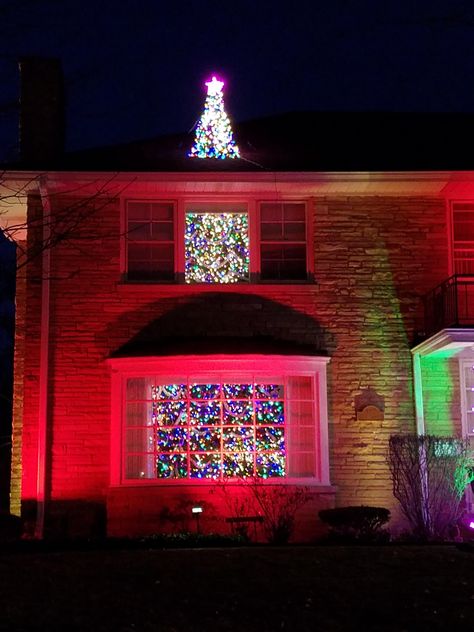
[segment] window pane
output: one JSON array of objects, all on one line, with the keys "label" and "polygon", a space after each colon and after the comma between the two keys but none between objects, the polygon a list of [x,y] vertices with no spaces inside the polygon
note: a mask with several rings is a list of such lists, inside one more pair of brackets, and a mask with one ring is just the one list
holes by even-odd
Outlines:
[{"label": "window pane", "polygon": [[150,408],[150,404],[146,402],[136,403],[130,403],[130,401],[127,405],[126,424],[128,426],[151,426],[153,423],[151,417],[149,413]]},{"label": "window pane", "polygon": [[153,444],[153,430],[150,428],[131,429],[127,430],[126,437],[126,448],[128,452],[153,452],[154,447]]},{"label": "window pane", "polygon": [[140,400],[147,400],[151,399],[152,390],[151,392],[152,379],[139,377],[140,378],[129,378],[127,381],[127,401]]},{"label": "window pane", "polygon": [[130,263],[137,261],[151,261],[151,245],[147,244],[137,243],[128,243],[128,259]]},{"label": "window pane", "polygon": [[278,203],[262,203],[260,206],[260,218],[262,222],[281,222],[283,218],[283,206]]},{"label": "window pane", "polygon": [[151,220],[173,220],[173,214],[174,208],[172,203],[151,203]]},{"label": "window pane", "polygon": [[261,239],[265,241],[277,241],[283,239],[283,224],[277,223],[261,223]]},{"label": "window pane", "polygon": [[229,477],[234,477],[236,476],[244,478],[250,477],[254,475],[254,459],[252,455],[247,453],[224,454],[224,462],[223,466],[224,470],[224,476]]},{"label": "window pane", "polygon": [[288,396],[293,400],[297,399],[302,400],[312,400],[313,397],[312,388],[313,381],[311,377],[307,376],[299,376],[295,377],[291,377],[288,381],[289,391]]},{"label": "window pane", "polygon": [[454,240],[459,241],[465,242],[474,241],[474,221],[462,221],[455,221],[454,226]]},{"label": "window pane", "polygon": [[262,478],[279,477],[285,476],[285,460],[283,455],[277,452],[275,453],[266,453],[257,455],[256,464],[257,475]]},{"label": "window pane", "polygon": [[229,400],[224,402],[224,409],[223,424],[230,425],[253,424],[253,406],[251,402],[235,401]]},{"label": "window pane", "polygon": [[161,223],[154,222],[151,226],[151,239],[158,241],[173,241],[174,237],[174,227],[172,223],[168,222],[159,222]]},{"label": "window pane", "polygon": [[155,478],[155,475],[153,463],[153,455],[142,454],[140,455],[133,455],[127,456],[125,467],[125,479],[146,479]]},{"label": "window pane", "polygon": [[187,429],[180,427],[173,428],[162,428],[158,429],[156,434],[157,448],[160,452],[179,452],[186,451],[188,447],[188,440]]},{"label": "window pane", "polygon": [[156,477],[162,479],[177,479],[186,478],[188,473],[187,459],[186,455],[176,454],[161,454],[157,457],[156,466]]},{"label": "window pane", "polygon": [[191,467],[190,474],[191,478],[206,479],[215,479],[219,478],[221,469],[220,466],[220,459],[218,455],[210,454],[209,455],[203,454],[191,454]]},{"label": "window pane", "polygon": [[135,222],[128,222],[127,237],[129,241],[145,241],[151,239],[151,223]]},{"label": "window pane", "polygon": [[252,384],[224,384],[223,387],[224,397],[228,399],[249,399],[252,397],[253,389]]},{"label": "window pane", "polygon": [[283,211],[283,217],[284,221],[297,221],[305,223],[305,205],[300,203],[296,204],[291,204],[285,203]]},{"label": "window pane", "polygon": [[201,399],[205,400],[210,399],[215,399],[219,397],[220,393],[220,384],[194,384],[190,386],[191,397],[195,399]]},{"label": "window pane", "polygon": [[187,423],[187,409],[186,402],[182,401],[170,402],[153,402],[153,422],[159,426],[165,426],[182,425]]},{"label": "window pane", "polygon": [[210,427],[193,427],[190,432],[190,449],[194,451],[211,452],[220,450],[220,435],[221,431],[220,428]]},{"label": "window pane", "polygon": [[191,401],[190,406],[190,424],[220,425],[221,420],[221,403],[213,401],[209,402],[201,402]]},{"label": "window pane", "polygon": [[255,401],[256,423],[259,424],[284,424],[284,411],[282,402],[266,401]]},{"label": "window pane", "polygon": [[150,221],[151,217],[151,207],[150,203],[144,202],[128,202],[127,207],[127,216],[128,220],[141,220]]},{"label": "window pane", "polygon": [[292,477],[312,477],[316,476],[316,471],[314,453],[295,453],[290,456],[289,463],[288,475]]},{"label": "window pane", "polygon": [[288,241],[305,241],[305,223],[285,223],[284,226],[284,239]]},{"label": "window pane", "polygon": [[256,429],[256,446],[257,450],[273,450],[284,451],[285,446],[284,435],[284,429],[279,427],[264,427]]},{"label": "window pane", "polygon": [[223,447],[225,451],[231,451],[252,452],[254,449],[254,433],[252,428],[242,427],[233,427],[223,429]]}]

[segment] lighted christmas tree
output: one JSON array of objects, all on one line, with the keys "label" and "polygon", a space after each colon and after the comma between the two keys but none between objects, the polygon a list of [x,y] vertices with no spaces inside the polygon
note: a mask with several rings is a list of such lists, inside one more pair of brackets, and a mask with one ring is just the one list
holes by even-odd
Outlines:
[{"label": "lighted christmas tree", "polygon": [[205,82],[208,90],[203,113],[197,127],[194,144],[189,154],[189,157],[226,159],[227,158],[240,158],[239,150],[233,138],[233,134],[229,119],[224,108],[224,102],[222,90],[224,82],[219,80],[214,76],[211,81]]}]

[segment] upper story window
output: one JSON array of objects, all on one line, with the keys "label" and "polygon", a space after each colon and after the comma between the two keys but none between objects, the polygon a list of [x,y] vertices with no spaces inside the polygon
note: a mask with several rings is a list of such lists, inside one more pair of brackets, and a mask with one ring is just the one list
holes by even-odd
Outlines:
[{"label": "upper story window", "polygon": [[129,201],[127,205],[127,225],[126,229],[127,239],[127,276],[128,280],[159,281],[173,281],[175,277],[175,215],[174,204],[169,202],[141,202]]},{"label": "upper story window", "polygon": [[185,202],[128,200],[126,204],[125,237],[125,276],[128,281],[221,284],[259,282],[303,282],[311,280],[308,210],[306,203],[301,201],[265,201],[250,204],[239,202]]},{"label": "upper story window", "polygon": [[474,274],[474,203],[470,202],[452,202],[452,242],[453,264],[453,272],[456,274]]},{"label": "upper story window", "polygon": [[260,204],[260,248],[261,278],[272,280],[300,280],[306,278],[307,272],[306,208],[304,203],[295,203],[265,202]]}]

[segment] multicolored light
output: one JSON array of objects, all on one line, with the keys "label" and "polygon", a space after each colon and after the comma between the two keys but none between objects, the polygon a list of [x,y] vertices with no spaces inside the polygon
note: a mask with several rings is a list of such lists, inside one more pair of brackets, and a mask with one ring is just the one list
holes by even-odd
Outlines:
[{"label": "multicolored light", "polygon": [[218,479],[222,477],[244,477],[257,476],[262,478],[281,477],[285,475],[286,468],[284,403],[283,398],[283,386],[276,384],[206,384],[197,383],[189,385],[173,384],[152,387],[151,409],[154,431],[152,441],[156,459],[156,477],[164,479]]},{"label": "multicolored light", "polygon": [[233,134],[229,119],[225,111],[222,89],[224,85],[224,81],[219,81],[216,77],[212,77],[211,81],[205,82],[208,90],[203,113],[197,127],[194,144],[189,153],[190,157],[223,159],[230,158],[240,158],[239,150],[233,138]]},{"label": "multicolored light", "polygon": [[185,238],[185,283],[233,283],[249,281],[249,263],[250,257],[248,227],[248,217],[246,213],[197,213],[192,212],[186,213]]}]

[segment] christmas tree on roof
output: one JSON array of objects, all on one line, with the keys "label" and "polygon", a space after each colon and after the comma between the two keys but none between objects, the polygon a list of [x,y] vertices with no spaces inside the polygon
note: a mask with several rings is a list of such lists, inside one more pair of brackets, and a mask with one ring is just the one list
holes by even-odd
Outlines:
[{"label": "christmas tree on roof", "polygon": [[222,90],[224,83],[213,76],[211,81],[206,82],[207,90],[207,95],[204,107],[204,111],[199,121],[196,132],[194,143],[188,155],[191,157],[224,159],[229,158],[240,158],[239,150],[233,138],[233,134],[230,122],[224,108],[224,102]]}]

